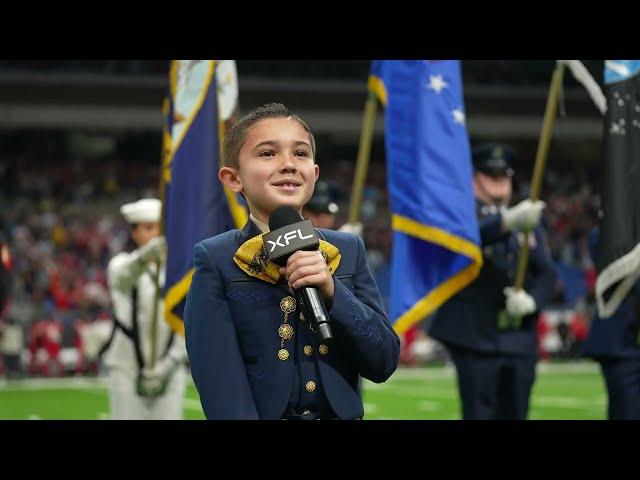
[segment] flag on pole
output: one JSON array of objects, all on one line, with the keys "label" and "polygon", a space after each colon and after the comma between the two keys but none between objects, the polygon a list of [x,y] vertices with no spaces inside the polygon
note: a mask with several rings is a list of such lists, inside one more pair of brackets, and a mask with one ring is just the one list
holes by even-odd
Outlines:
[{"label": "flag on pole", "polygon": [[612,315],[640,277],[640,60],[606,60],[604,77],[607,106],[604,127],[604,157],[602,203],[602,218],[597,252],[596,267],[598,274],[596,282],[596,296],[599,316],[606,318]]},{"label": "flag on pole", "polygon": [[402,334],[430,314],[476,278],[482,265],[479,235],[472,184],[471,154],[465,120],[461,74],[459,61],[378,61],[373,63],[369,87],[375,91],[385,107],[385,141],[387,157],[387,174],[393,230],[391,306],[390,313],[396,332]]},{"label": "flag on pole", "polygon": [[201,60],[173,60],[170,73],[171,95],[165,103],[166,129],[163,168],[165,184],[164,201],[164,228],[168,249],[164,297],[165,319],[175,331],[184,334],[183,311],[193,272],[193,247],[197,242],[234,228],[241,228],[248,219],[247,213],[231,192],[226,192],[217,176],[221,157],[221,136],[224,130],[224,123],[235,110],[237,99],[237,86],[227,85],[227,93],[218,91],[218,71],[224,71],[226,77],[235,72],[235,65],[224,64],[231,61]]}]

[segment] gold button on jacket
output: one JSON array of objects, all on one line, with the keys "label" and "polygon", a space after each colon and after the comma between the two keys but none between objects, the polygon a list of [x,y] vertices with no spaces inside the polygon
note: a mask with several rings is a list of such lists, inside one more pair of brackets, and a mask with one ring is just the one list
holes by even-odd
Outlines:
[{"label": "gold button on jacket", "polygon": [[286,361],[289,357],[289,352],[285,349],[280,349],[278,353],[278,358],[283,361]]}]

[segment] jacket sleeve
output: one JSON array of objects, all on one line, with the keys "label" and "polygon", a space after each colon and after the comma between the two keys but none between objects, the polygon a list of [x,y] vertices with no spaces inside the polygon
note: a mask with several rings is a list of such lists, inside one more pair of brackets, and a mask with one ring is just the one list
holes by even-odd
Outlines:
[{"label": "jacket sleeve", "polygon": [[507,231],[503,231],[502,224],[502,215],[499,213],[488,215],[478,219],[482,247],[483,246],[491,245],[503,239],[511,233]]},{"label": "jacket sleeve", "polygon": [[539,311],[545,308],[551,300],[554,294],[557,276],[554,263],[549,250],[546,237],[543,232],[539,227],[534,230],[537,244],[537,248],[530,253],[529,266],[531,270],[532,279],[530,283],[526,288],[527,292],[533,297],[536,302],[537,311]]},{"label": "jacket sleeve", "polygon": [[335,280],[335,292],[332,306],[329,312],[333,328],[335,341],[339,343],[347,356],[353,361],[361,376],[377,383],[385,382],[397,368],[400,349],[400,341],[381,305],[381,301],[377,287],[372,277],[366,260],[364,243],[360,237],[353,236],[356,243],[357,261],[354,279],[354,294],[339,281]]},{"label": "jacket sleeve", "polygon": [[194,248],[195,271],[187,298],[184,312],[186,345],[194,381],[200,396],[201,403],[207,419],[259,419],[253,396],[248,380],[234,324],[225,294],[222,278],[209,254],[202,244],[197,244]]}]

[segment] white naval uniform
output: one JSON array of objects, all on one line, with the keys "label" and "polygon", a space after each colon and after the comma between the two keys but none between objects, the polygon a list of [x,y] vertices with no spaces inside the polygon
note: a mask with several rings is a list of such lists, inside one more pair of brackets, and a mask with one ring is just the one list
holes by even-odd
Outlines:
[{"label": "white naval uniform", "polygon": [[[121,329],[117,328],[110,345],[105,354],[105,363],[109,372],[111,419],[149,419],[160,420],[181,419],[186,379],[186,370],[185,363],[187,356],[184,337],[175,333],[170,350],[165,350],[173,332],[163,317],[163,302],[160,298],[158,304],[157,339],[156,355],[158,360],[166,354],[174,358],[178,363],[163,395],[152,399],[139,396],[136,391],[136,387],[139,368],[134,343]],[[144,366],[150,366],[151,348],[151,332],[155,286],[153,275],[156,267],[153,263],[146,264],[141,261],[137,250],[131,253],[120,253],[111,260],[107,268],[109,289],[111,297],[114,316],[126,329],[133,328],[132,313],[133,288],[137,286],[137,319],[139,343]],[[164,284],[165,270],[161,268],[160,285]]]}]

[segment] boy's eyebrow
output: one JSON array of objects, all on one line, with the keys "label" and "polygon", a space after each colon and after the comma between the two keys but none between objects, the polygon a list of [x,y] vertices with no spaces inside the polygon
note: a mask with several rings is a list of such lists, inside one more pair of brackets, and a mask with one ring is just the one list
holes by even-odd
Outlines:
[{"label": "boy's eyebrow", "polygon": [[[280,142],[272,140],[269,140],[261,142],[260,143],[253,147],[253,149],[255,149],[264,146],[278,146]],[[301,141],[294,141],[292,145],[296,146],[302,145],[311,148],[311,145],[307,142],[303,141],[299,140]]]},{"label": "boy's eyebrow", "polygon": [[311,146],[308,142],[304,141],[297,141],[293,143],[295,144],[293,145],[297,146],[301,145],[306,146],[310,148],[311,148]]},{"label": "boy's eyebrow", "polygon": [[278,144],[278,142],[274,141],[263,141],[253,147],[255,149],[264,146],[274,146]]}]

